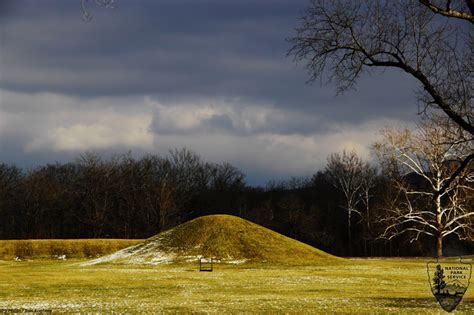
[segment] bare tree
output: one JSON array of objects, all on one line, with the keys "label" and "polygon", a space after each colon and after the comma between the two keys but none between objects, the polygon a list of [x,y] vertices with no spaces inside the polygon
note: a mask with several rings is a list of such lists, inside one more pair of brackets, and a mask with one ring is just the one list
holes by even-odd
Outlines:
[{"label": "bare tree", "polygon": [[283,197],[276,205],[281,209],[283,209],[288,216],[288,220],[291,236],[293,238],[297,239],[301,231],[301,226],[303,222],[304,210],[304,202],[295,194],[293,193]]},{"label": "bare tree", "polygon": [[83,19],[86,21],[90,21],[93,17],[93,16],[88,9],[88,7],[87,3],[91,2],[98,6],[104,7],[107,8],[115,8],[116,6],[116,0],[90,0],[92,1],[86,0],[81,0],[81,8]]},{"label": "bare tree", "polygon": [[422,4],[429,8],[434,13],[442,15],[446,17],[450,17],[465,20],[474,23],[474,1],[472,0],[455,1],[449,0],[417,0]]},{"label": "bare tree", "polygon": [[25,176],[21,169],[14,166],[7,165],[3,163],[0,163],[0,216],[2,219],[0,225],[0,234],[4,239],[7,235],[11,237],[19,237],[20,231],[18,221],[25,221],[16,219],[21,215],[21,205],[24,201],[25,198],[21,186]]},{"label": "bare tree", "polygon": [[111,205],[113,192],[119,185],[117,163],[118,165],[118,157],[115,157],[109,161],[105,161],[96,152],[87,152],[81,155],[77,161],[80,171],[80,175],[76,184],[77,194],[84,211],[83,215],[76,215],[78,221],[90,226],[92,230],[92,234],[94,238],[102,236],[105,228],[109,222],[108,217],[111,213],[112,206]]},{"label": "bare tree", "polygon": [[211,181],[212,169],[209,163],[206,163],[202,161],[200,156],[193,152],[185,148],[170,150],[169,156],[166,160],[169,164],[170,170],[168,175],[170,180],[174,183],[176,191],[180,196],[180,202],[182,206],[189,202],[200,193],[208,187]]},{"label": "bare tree", "polygon": [[444,131],[435,122],[424,122],[415,133],[408,130],[387,129],[383,132],[385,140],[373,146],[378,155],[383,167],[391,179],[396,189],[397,196],[386,210],[383,220],[387,226],[382,236],[391,239],[402,234],[408,233],[412,234],[411,241],[416,241],[422,234],[436,238],[437,255],[441,257],[443,253],[443,239],[451,234],[455,235],[460,239],[467,239],[469,234],[473,230],[473,226],[469,223],[474,214],[472,210],[472,200],[468,200],[473,191],[474,173],[472,167],[466,168],[447,189],[440,193],[441,188],[450,179],[453,172],[457,170],[457,165],[463,161],[466,155],[472,152],[472,146],[466,142],[453,143],[444,137]]},{"label": "bare tree", "polygon": [[233,189],[235,190],[242,189],[244,186],[245,175],[238,169],[232,165],[228,163],[221,164],[210,164],[211,172],[210,187],[216,190],[221,191]]},{"label": "bare tree", "polygon": [[173,226],[176,222],[172,221],[173,217],[177,215],[178,209],[176,205],[176,190],[172,181],[169,180],[168,176],[164,176],[160,181],[159,188],[159,206],[160,230],[162,231],[168,228]]},{"label": "bare tree", "polygon": [[[312,0],[302,19],[301,26],[296,29],[296,35],[289,40],[293,45],[288,54],[293,56],[296,61],[304,61],[310,75],[310,81],[321,78],[328,72],[328,79],[337,83],[339,93],[354,87],[362,73],[375,68],[385,69],[390,68],[397,69],[416,79],[420,86],[418,97],[423,112],[429,109],[440,110],[459,128],[467,133],[469,142],[473,140],[474,130],[473,90],[474,76],[474,40],[472,29],[473,1],[444,1],[445,9],[440,8],[443,1],[385,0]],[[453,172],[448,184],[474,159],[474,154],[466,155],[464,162],[459,164],[459,172]],[[459,17],[472,23],[456,23]]]},{"label": "bare tree", "polygon": [[353,151],[349,153],[345,151],[343,151],[342,155],[337,153],[331,155],[328,159],[328,164],[326,168],[326,172],[328,175],[331,182],[337,189],[341,191],[344,197],[344,202],[343,206],[347,213],[347,228],[349,248],[349,252],[350,256],[352,253],[351,218],[353,213],[357,215],[362,216],[361,212],[357,209],[357,205],[363,200],[363,188],[367,183],[365,177],[367,174],[366,170],[369,169],[368,164],[363,162],[363,160]]},{"label": "bare tree", "polygon": [[377,169],[369,164],[368,162],[363,165],[361,177],[362,175],[361,199],[363,204],[365,208],[365,218],[364,216],[365,223],[364,230],[365,228],[364,243],[364,250],[366,255],[368,255],[368,240],[373,239],[373,234],[371,228],[371,219],[372,221],[371,212],[371,203],[373,196],[373,191],[376,186],[377,173]]}]

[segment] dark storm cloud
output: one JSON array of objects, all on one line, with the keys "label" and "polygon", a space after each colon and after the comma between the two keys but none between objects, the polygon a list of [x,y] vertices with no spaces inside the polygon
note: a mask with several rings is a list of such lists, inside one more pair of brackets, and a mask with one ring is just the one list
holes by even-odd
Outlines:
[{"label": "dark storm cloud", "polygon": [[232,121],[229,116],[228,116],[224,114],[216,114],[218,115],[214,115],[209,118],[205,119],[203,122],[204,125],[209,127],[212,130],[218,130],[216,131],[225,130],[234,130],[235,128]]},{"label": "dark storm cloud", "polygon": [[[399,75],[387,75],[388,84],[379,84],[365,95],[361,93],[345,95],[335,101],[333,89],[305,85],[307,79],[304,68],[295,66],[285,55],[289,47],[285,39],[291,36],[301,11],[306,7],[308,1],[200,1],[118,1],[119,7],[114,10],[105,10],[89,4],[89,9],[95,16],[91,23],[81,21],[79,6],[75,3],[60,1],[21,1],[4,25],[6,38],[3,53],[1,87],[16,91],[35,92],[46,91],[83,97],[138,94],[158,95],[160,99],[172,101],[177,98],[210,97],[236,97],[250,101],[269,102],[277,106],[313,111],[342,120],[362,118],[368,110],[376,109],[383,116],[386,107],[391,114],[398,112],[389,109],[412,103],[412,95],[402,98],[387,97],[386,92],[395,91],[397,86],[405,89]],[[354,109],[337,106],[351,102]],[[349,113],[339,119],[333,113]],[[386,99],[374,100],[378,94]],[[382,109],[375,102],[384,103]]]},{"label": "dark storm cloud", "polygon": [[[79,19],[78,10],[71,10],[74,6],[51,2],[45,5],[35,2],[30,2],[5,24],[7,40],[5,49],[6,59],[4,66],[11,76],[2,82],[3,86],[16,89],[46,90],[79,95],[151,93],[161,93],[181,95],[185,93],[207,94],[211,92],[240,94],[244,90],[258,82],[268,81],[268,76],[285,69],[275,57],[285,55],[284,33],[290,29],[289,20],[283,13],[291,7],[278,1],[269,6],[267,1],[250,8],[250,3],[231,4],[220,1],[178,1],[174,2],[154,1],[127,2],[123,1],[120,8],[104,16],[97,16],[92,23],[84,23]],[[98,11],[99,9],[90,6],[90,10]]]},{"label": "dark storm cloud", "polygon": [[336,97],[332,86],[306,85],[308,77],[303,65],[296,65],[285,55],[290,46],[285,39],[292,36],[300,15],[309,3],[305,0],[118,0],[118,9],[108,10],[96,6],[89,0],[88,9],[95,17],[89,23],[81,19],[80,1],[44,0],[0,1],[0,161],[25,165],[67,160],[88,149],[110,154],[126,152],[131,149],[136,152],[166,153],[169,148],[185,146],[214,161],[227,160],[242,168],[254,182],[264,182],[268,177],[303,174],[325,163],[326,155],[347,145],[359,148],[371,143],[376,129],[388,121],[413,120],[415,111],[413,81],[399,73],[392,71],[362,78],[356,90]]},{"label": "dark storm cloud", "polygon": [[13,13],[15,8],[17,8],[21,1],[22,0],[3,0],[1,1],[0,2],[0,20],[3,19],[7,18],[9,16]]}]

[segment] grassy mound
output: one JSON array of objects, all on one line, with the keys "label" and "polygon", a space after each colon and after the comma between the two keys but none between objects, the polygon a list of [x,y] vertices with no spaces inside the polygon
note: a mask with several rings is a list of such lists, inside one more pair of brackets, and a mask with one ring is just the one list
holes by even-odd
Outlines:
[{"label": "grassy mound", "polygon": [[106,255],[138,243],[142,243],[144,240],[110,239],[72,239],[68,240],[60,239],[42,239],[40,240],[0,240],[0,259],[43,259],[63,257],[66,258],[88,258]]},{"label": "grassy mound", "polygon": [[176,262],[195,261],[201,257],[214,259],[222,262],[233,263],[253,262],[260,263],[265,262],[287,264],[300,264],[313,263],[322,259],[337,259],[337,258],[315,248],[238,217],[227,215],[213,215],[197,218],[148,239],[143,243],[122,250],[110,255],[94,260],[90,264],[105,262],[126,263],[149,263],[154,264]]}]

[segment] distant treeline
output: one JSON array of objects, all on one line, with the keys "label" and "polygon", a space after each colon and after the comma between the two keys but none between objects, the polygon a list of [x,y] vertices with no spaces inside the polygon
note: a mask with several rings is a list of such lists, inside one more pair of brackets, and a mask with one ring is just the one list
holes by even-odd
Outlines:
[{"label": "distant treeline", "polygon": [[[362,215],[351,217],[352,230],[348,242],[347,213],[343,207],[344,194],[334,186],[328,170],[318,172],[306,178],[295,178],[282,182],[273,182],[264,187],[252,187],[246,184],[244,173],[228,163],[219,164],[207,163],[189,149],[173,150],[166,156],[148,155],[137,159],[128,154],[105,159],[94,153],[85,153],[73,162],[50,164],[25,171],[13,165],[0,164],[0,239],[89,238],[146,238],[198,216],[220,213],[236,215],[312,245],[336,255],[377,256],[432,255],[435,247],[432,239],[421,237],[412,243],[406,235],[388,240],[378,238],[385,228],[382,218],[390,182],[382,175],[374,173],[366,193],[366,203],[361,202],[356,205]],[[448,238],[444,242],[446,254],[464,254],[473,252],[472,242]]]}]

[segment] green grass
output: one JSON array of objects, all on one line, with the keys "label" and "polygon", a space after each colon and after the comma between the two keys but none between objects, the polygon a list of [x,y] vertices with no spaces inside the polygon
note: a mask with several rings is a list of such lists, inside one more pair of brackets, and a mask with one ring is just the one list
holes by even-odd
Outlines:
[{"label": "green grass", "polygon": [[109,239],[78,239],[70,240],[53,239],[49,240],[0,240],[0,259],[9,260],[17,257],[21,259],[44,259],[55,258],[64,255],[68,258],[90,258],[105,255],[135,244],[143,242],[143,240]]},{"label": "green grass", "polygon": [[[48,260],[22,261],[0,261],[0,309],[50,309],[56,312],[161,312],[205,312],[224,313],[251,312],[280,313],[319,313],[400,314],[444,314],[431,294],[426,272],[426,259],[343,259],[336,261],[326,260],[325,264],[298,266],[270,264],[247,264],[239,265],[217,264],[212,272],[198,272],[198,264],[136,265],[103,264],[85,267],[80,267],[81,260],[68,261]],[[474,314],[474,286],[469,288],[456,313]]]},{"label": "green grass", "polygon": [[[17,311],[50,310],[54,312],[83,313],[193,312],[202,313],[282,313],[413,314],[444,314],[432,295],[427,277],[426,262],[430,259],[346,259],[338,258],[245,220],[225,215],[216,215],[195,219],[144,241],[136,240],[68,240],[0,241],[0,314],[4,310]],[[242,264],[216,263],[213,272],[199,272],[198,260],[200,256],[246,261]],[[456,312],[460,314],[474,314],[474,284],[467,292]],[[108,262],[85,266],[85,258],[106,254],[133,244],[117,253]],[[167,256],[176,258],[169,264],[149,264]],[[56,256],[67,254],[67,261],[58,260]],[[12,259],[21,255],[25,258],[19,262]]]},{"label": "green grass", "polygon": [[[241,218],[229,215],[211,215],[197,218],[166,232],[168,237],[163,238],[164,247],[180,251],[188,255],[203,255],[211,257],[223,258],[230,256],[234,259],[247,259],[251,261],[258,261],[279,262],[285,257],[293,262],[311,261],[318,258],[335,258],[335,257],[308,245]],[[157,238],[161,237],[160,233]]]},{"label": "green grass", "polygon": [[142,244],[126,249],[110,257],[105,257],[99,261],[129,264],[134,263],[153,263],[167,261],[179,262],[191,260],[195,260],[199,257],[213,258],[221,261],[234,262],[269,263],[278,263],[282,261],[293,264],[314,264],[327,259],[336,261],[340,259],[308,245],[290,238],[251,222],[238,217],[227,215],[210,215],[194,219],[148,239]]}]

